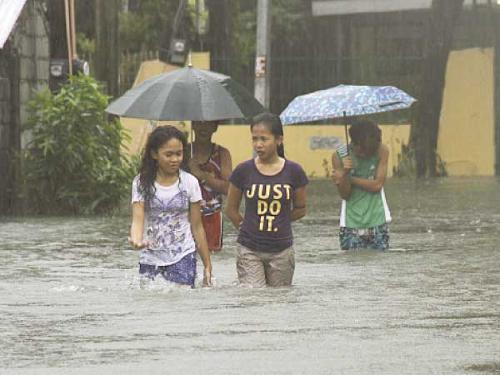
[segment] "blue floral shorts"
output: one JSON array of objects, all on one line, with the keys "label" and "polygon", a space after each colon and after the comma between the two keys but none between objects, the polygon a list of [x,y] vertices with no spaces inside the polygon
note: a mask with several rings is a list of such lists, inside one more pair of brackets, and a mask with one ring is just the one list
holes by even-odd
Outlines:
[{"label": "blue floral shorts", "polygon": [[389,247],[389,232],[387,223],[382,225],[366,229],[362,229],[343,227],[340,228],[339,238],[340,242],[340,246],[342,250],[366,249],[369,248],[379,250],[387,250]]},{"label": "blue floral shorts", "polygon": [[165,280],[179,284],[190,285],[194,288],[196,277],[196,252],[189,253],[176,263],[168,266],[158,266],[146,264],[139,264],[139,274],[143,277],[154,280],[156,276],[161,275]]}]

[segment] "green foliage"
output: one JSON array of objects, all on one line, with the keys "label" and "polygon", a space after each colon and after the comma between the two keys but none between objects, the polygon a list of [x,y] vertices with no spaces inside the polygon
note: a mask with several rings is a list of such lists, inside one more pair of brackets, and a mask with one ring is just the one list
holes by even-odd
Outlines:
[{"label": "green foliage", "polygon": [[[138,4],[138,10],[126,12],[121,12],[119,24],[120,32],[120,42],[123,50],[131,52],[137,52],[143,50],[158,50],[164,43],[168,44],[171,34],[172,27],[179,2],[168,0],[141,0]],[[179,32],[191,41],[195,38],[193,23],[187,10],[182,21]]]},{"label": "green foliage", "polygon": [[131,51],[138,51],[142,49],[147,50],[157,47],[154,39],[158,37],[158,30],[153,30],[153,36],[147,31],[148,27],[146,19],[140,14],[128,12],[126,13],[120,13],[120,21],[119,25],[120,31],[120,40],[125,49]]},{"label": "green foliage", "polygon": [[331,162],[326,158],[323,158],[322,161],[322,166],[324,170],[325,174],[325,177],[328,178],[331,176],[332,172]]},{"label": "green foliage", "polygon": [[272,14],[273,40],[276,43],[285,43],[289,45],[293,45],[298,42],[303,42],[310,37],[311,31],[310,18],[306,17],[310,14],[310,4],[303,0],[273,0],[271,10]]},{"label": "green foliage", "polygon": [[87,58],[87,60],[89,56],[93,56],[95,52],[95,40],[93,39],[88,38],[85,34],[81,33],[77,33],[77,49],[81,55]]},{"label": "green foliage", "polygon": [[232,35],[234,48],[237,52],[234,57],[239,61],[239,64],[244,65],[251,61],[253,62],[255,57],[256,39],[256,12],[255,8],[247,9],[240,9],[241,5],[236,2],[233,5],[233,12],[232,16],[235,33]]},{"label": "green foliage", "polygon": [[408,145],[402,144],[401,153],[396,156],[398,160],[397,165],[393,167],[393,175],[399,177],[416,177],[416,162],[414,149]]},{"label": "green foliage", "polygon": [[[393,167],[393,175],[397,177],[417,177],[416,156],[415,149],[409,145],[402,144],[401,153],[396,156],[398,160],[397,165]],[[446,163],[442,159],[439,154],[436,154],[436,177],[444,177],[448,176],[446,168]]]},{"label": "green foliage", "polygon": [[30,141],[24,151],[23,167],[26,200],[33,213],[50,214],[91,214],[108,212],[118,206],[123,197],[128,194],[129,186],[134,174],[134,170],[130,162],[121,155],[122,142],[128,137],[118,120],[108,122],[104,110],[108,103],[108,98],[93,77],[75,76],[54,95],[47,90],[40,92],[30,104],[31,117],[27,128],[30,132]]}]

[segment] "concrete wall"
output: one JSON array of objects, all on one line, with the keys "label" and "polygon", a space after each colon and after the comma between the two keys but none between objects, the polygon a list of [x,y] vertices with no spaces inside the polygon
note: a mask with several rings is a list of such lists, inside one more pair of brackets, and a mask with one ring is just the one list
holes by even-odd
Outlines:
[{"label": "concrete wall", "polygon": [[44,17],[40,2],[33,0],[28,0],[10,36],[8,43],[0,53],[0,177],[0,215],[16,211],[16,197],[15,193],[16,179],[20,174],[20,165],[15,158],[22,144],[26,144],[28,138],[24,137],[24,142],[20,141],[22,130],[28,119],[27,103],[34,97],[35,91],[48,86],[49,70],[49,57],[48,26],[44,24]]},{"label": "concrete wall", "polygon": [[[284,127],[284,145],[287,158],[298,162],[302,165],[308,176],[312,177],[324,178],[331,174],[331,155],[338,144],[345,143],[344,126],[316,125],[289,125]],[[250,130],[249,125],[221,125],[213,138],[215,142],[223,145],[228,148],[231,153],[234,166],[243,161],[252,157],[252,150]],[[393,166],[397,165],[397,156],[401,151],[402,144],[407,143],[410,129],[409,125],[381,125],[383,138],[382,142],[390,148],[389,169],[389,176],[391,176]]]},{"label": "concrete wall", "polygon": [[[20,61],[19,72],[20,121],[23,126],[28,120],[27,104],[35,95],[36,91],[48,87],[50,58],[49,53],[48,25],[44,24],[45,20],[39,3],[34,0],[29,0],[26,4],[14,33],[13,38],[13,44],[17,50]],[[23,135],[22,140],[22,147],[28,142],[29,135]]]},{"label": "concrete wall", "polygon": [[7,197],[7,192],[9,189],[9,170],[10,132],[10,83],[8,79],[4,78],[0,78],[0,177],[0,213],[6,212],[9,205]]},{"label": "concrete wall", "polygon": [[494,75],[494,52],[493,48],[483,49],[474,48],[460,51],[454,51],[450,54],[446,74],[446,82],[441,115],[438,142],[438,153],[444,161],[449,175],[454,176],[493,176],[495,172],[495,142]]}]

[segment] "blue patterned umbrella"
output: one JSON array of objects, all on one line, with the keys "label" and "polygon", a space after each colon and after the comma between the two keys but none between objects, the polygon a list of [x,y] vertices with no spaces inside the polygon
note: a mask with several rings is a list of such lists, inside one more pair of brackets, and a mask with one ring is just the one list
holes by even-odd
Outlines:
[{"label": "blue patterned umbrella", "polygon": [[291,124],[346,117],[372,114],[391,111],[410,107],[417,100],[394,86],[367,86],[345,85],[339,85],[330,89],[322,90],[299,96],[292,100],[280,116],[283,124]]}]

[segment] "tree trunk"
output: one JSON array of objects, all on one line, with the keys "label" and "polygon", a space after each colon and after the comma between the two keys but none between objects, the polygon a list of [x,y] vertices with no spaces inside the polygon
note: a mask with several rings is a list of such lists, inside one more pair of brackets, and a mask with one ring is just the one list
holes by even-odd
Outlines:
[{"label": "tree trunk", "polygon": [[433,0],[428,29],[428,33],[423,66],[423,85],[419,102],[420,112],[411,137],[416,153],[417,177],[437,176],[436,166],[437,160],[437,141],[439,129],[439,123],[442,104],[446,70],[449,53],[452,47],[453,36],[456,22],[460,19],[464,0]]},{"label": "tree trunk", "polygon": [[50,57],[58,59],[68,59],[67,39],[66,32],[65,9],[64,0],[52,0],[47,2],[47,14],[48,24],[50,27],[49,39],[50,53]]},{"label": "tree trunk", "polygon": [[227,0],[209,0],[206,4],[209,11],[209,18],[208,39],[209,49],[211,52],[211,68],[222,73],[231,74],[232,41],[232,12],[231,10],[233,5]]},{"label": "tree trunk", "polygon": [[95,75],[97,79],[105,84],[109,95],[116,97],[119,93],[119,69],[120,59],[119,36],[119,16],[121,0],[96,0],[96,42],[95,67]]}]

